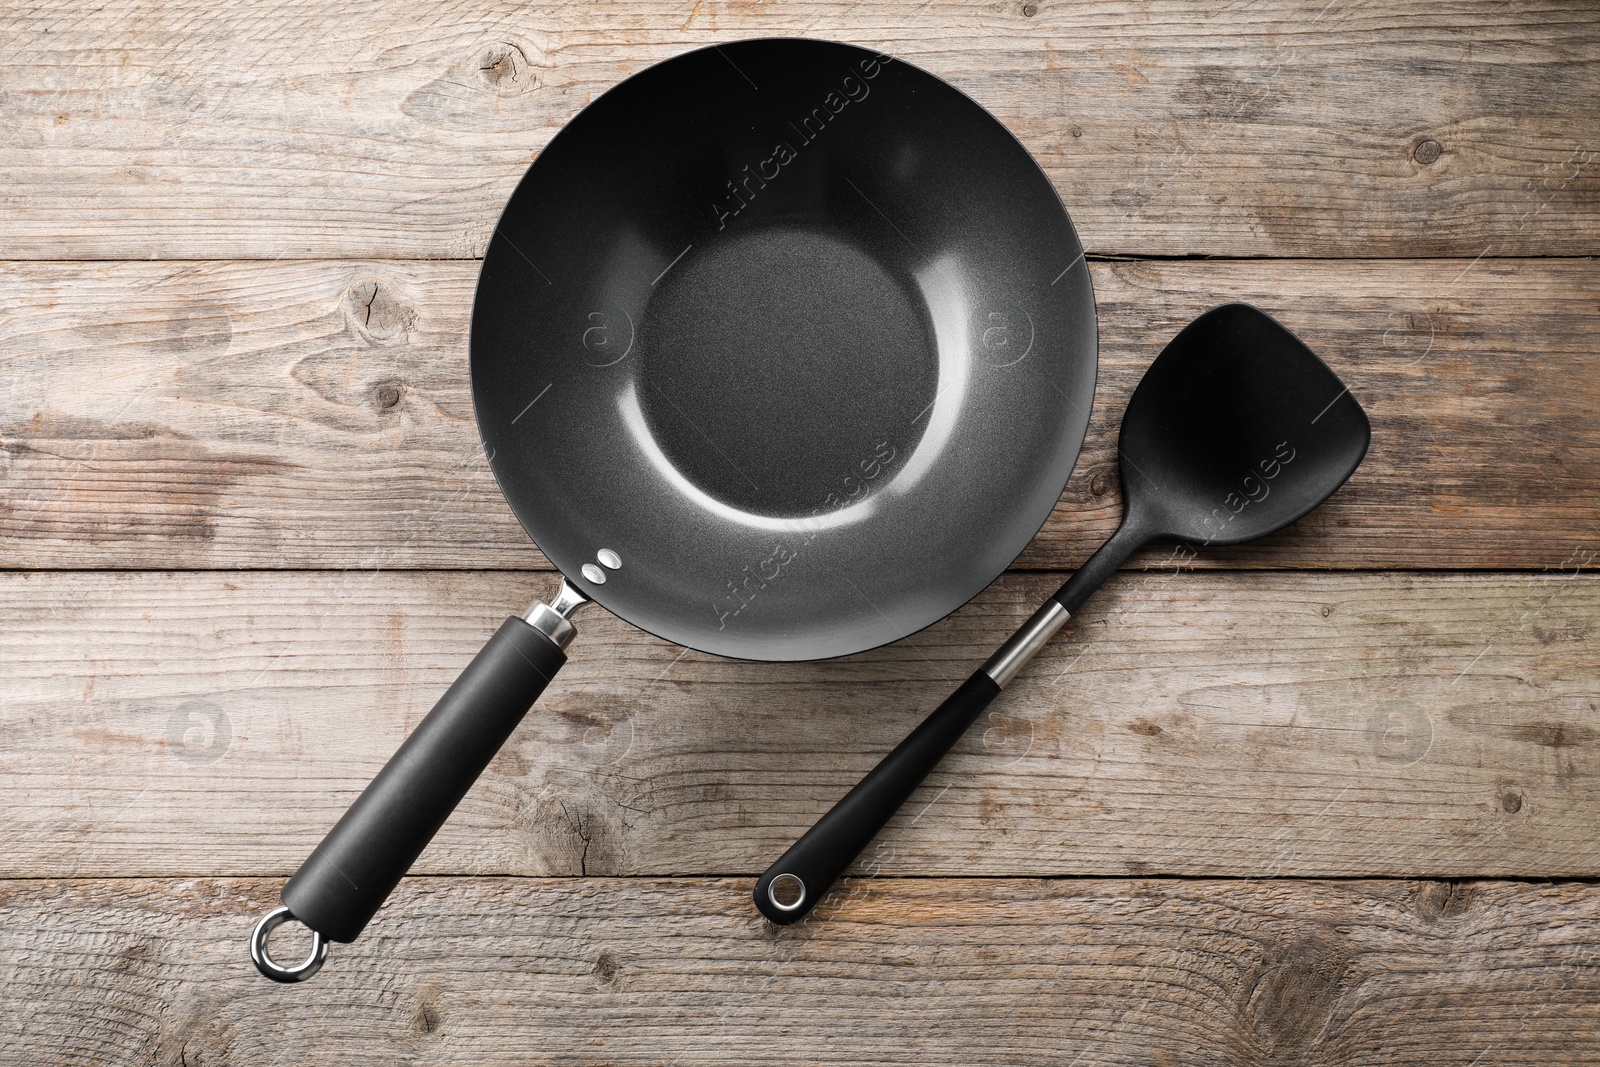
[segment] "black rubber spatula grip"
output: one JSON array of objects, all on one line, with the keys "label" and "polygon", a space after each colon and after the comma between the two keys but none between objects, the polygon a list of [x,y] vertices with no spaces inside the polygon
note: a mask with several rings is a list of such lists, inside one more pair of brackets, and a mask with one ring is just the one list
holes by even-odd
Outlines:
[{"label": "black rubber spatula grip", "polygon": [[563,649],[519,617],[508,618],[286,885],[281,899],[296,919],[331,941],[354,941],[567,659]]},{"label": "black rubber spatula grip", "polygon": [[1000,685],[979,670],[954,692],[776,862],[756,883],[755,902],[764,915],[775,923],[788,925],[806,914],[1000,692]]},{"label": "black rubber spatula grip", "polygon": [[979,669],[759,878],[753,895],[758,908],[768,919],[785,926],[803,918],[1024,665],[1068,620],[1071,614],[1145,539],[1137,527],[1125,521],[1121,529]]}]

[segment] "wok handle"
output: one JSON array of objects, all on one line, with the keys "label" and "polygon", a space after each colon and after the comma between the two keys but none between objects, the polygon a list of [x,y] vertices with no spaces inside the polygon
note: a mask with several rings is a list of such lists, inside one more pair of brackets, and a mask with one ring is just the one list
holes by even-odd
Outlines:
[{"label": "wok handle", "polygon": [[[556,639],[518,616],[507,619],[289,881],[280,895],[286,912],[276,922],[292,918],[311,928],[320,943],[354,941],[565,662],[564,644],[575,632],[565,618],[552,622],[553,611],[540,603],[530,614],[554,633]],[[280,981],[300,981],[315,971],[277,965],[265,951],[270,925],[252,941],[252,955],[263,974]]]},{"label": "wok handle", "polygon": [[975,672],[759,878],[754,889],[755,906],[772,922],[786,926],[804,917],[1002,690],[995,680],[982,669]]}]

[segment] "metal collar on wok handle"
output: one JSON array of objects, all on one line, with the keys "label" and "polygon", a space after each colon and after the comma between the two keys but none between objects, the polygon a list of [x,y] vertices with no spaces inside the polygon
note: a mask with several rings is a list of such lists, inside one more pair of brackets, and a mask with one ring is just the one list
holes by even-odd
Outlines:
[{"label": "metal collar on wok handle", "polygon": [[[508,618],[284,887],[281,905],[257,923],[250,940],[252,960],[264,976],[285,983],[304,981],[322,968],[329,941],[354,941],[567,659],[564,651],[577,634],[569,618],[590,599],[564,578],[552,603],[536,602],[523,617]],[[312,952],[301,964],[283,965],[271,958],[267,943],[274,929],[293,919],[314,932]]]},{"label": "metal collar on wok handle", "polygon": [[552,604],[536,600],[524,615],[525,621],[545,635],[564,651],[576,635],[576,629],[570,621],[571,616],[581,607],[589,603],[589,599],[564,577]]}]

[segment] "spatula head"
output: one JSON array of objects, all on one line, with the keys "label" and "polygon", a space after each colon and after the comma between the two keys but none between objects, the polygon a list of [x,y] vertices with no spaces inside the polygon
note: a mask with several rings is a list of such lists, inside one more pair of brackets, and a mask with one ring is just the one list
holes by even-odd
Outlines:
[{"label": "spatula head", "polygon": [[1202,545],[1236,544],[1268,534],[1300,518],[1337,490],[1358,466],[1368,447],[1371,427],[1363,410],[1336,375],[1290,331],[1256,308],[1235,302],[1212,309],[1182,329],[1150,367],[1127,406],[1120,433],[1121,471],[1129,519],[1149,537],[1163,536]]}]

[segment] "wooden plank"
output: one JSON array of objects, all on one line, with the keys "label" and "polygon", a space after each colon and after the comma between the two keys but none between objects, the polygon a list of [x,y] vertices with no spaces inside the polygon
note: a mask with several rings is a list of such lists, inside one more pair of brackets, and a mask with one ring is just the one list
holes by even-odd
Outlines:
[{"label": "wooden plank", "polygon": [[[0,264],[0,534],[9,567],[322,567],[545,568],[512,518],[480,456],[467,381],[466,342],[475,264],[340,262],[260,264]],[[1277,315],[1332,364],[1372,414],[1375,441],[1363,468],[1329,505],[1270,541],[1229,552],[1205,551],[1193,566],[1531,568],[1556,565],[1600,535],[1600,352],[1600,267],[1593,259],[1500,261],[1131,262],[1094,264],[1102,351],[1101,382],[1085,452],[1057,512],[1019,562],[1023,567],[1074,567],[1100,544],[1120,515],[1114,432],[1129,393],[1162,345],[1192,316],[1225,299],[1247,299]],[[1133,565],[1161,565],[1171,550],[1158,548]]]},{"label": "wooden plank", "polygon": [[1260,256],[1583,255],[1600,251],[1600,13],[1587,0],[1495,5],[1448,3],[1409,7],[1356,0],[1238,0],[1072,3],[618,2],[590,5],[364,0],[354,6],[176,0],[155,6],[131,0],[94,5],[48,0],[0,13],[0,117],[9,133],[0,147],[7,255],[15,258],[478,257],[517,178],[560,126],[597,94],[646,65],[708,43],[755,36],[802,35],[847,40],[886,51],[942,75],[992,110],[1042,162],[1094,252]]},{"label": "wooden plank", "polygon": [[0,972],[10,1008],[0,1020],[7,1061],[32,1065],[99,1063],[228,1063],[631,1064],[1190,1064],[1539,1065],[1592,1063],[1600,1051],[1600,888],[1580,883],[1439,882],[858,880],[804,924],[778,931],[753,916],[745,880],[408,880],[359,943],[333,947],[325,970],[304,986],[277,987],[256,975],[242,949],[253,918],[276,901],[272,882],[209,880],[26,881],[0,884]]},{"label": "wooden plank", "polygon": [[[1600,745],[1594,681],[1600,670],[1600,580],[1577,563],[1546,575],[1316,575],[1268,572],[1120,575],[1012,687],[862,860],[862,869],[900,874],[1017,875],[1592,876],[1600,872]],[[547,580],[514,573],[56,573],[0,574],[0,804],[7,826],[0,876],[287,874],[305,857],[506,613],[546,589]],[[674,647],[591,608],[565,670],[420,862],[419,874],[757,874],[1008,635],[1055,586],[1053,575],[1010,575],[951,618],[890,648],[814,665],[723,661]]]}]

